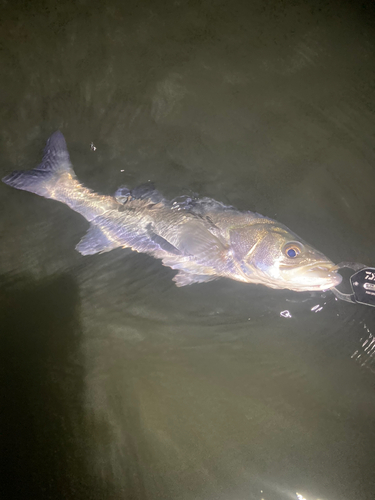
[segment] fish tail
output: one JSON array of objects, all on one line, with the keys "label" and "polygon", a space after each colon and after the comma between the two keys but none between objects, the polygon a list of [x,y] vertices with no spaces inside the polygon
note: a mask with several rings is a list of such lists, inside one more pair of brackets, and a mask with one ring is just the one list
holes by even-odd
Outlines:
[{"label": "fish tail", "polygon": [[54,193],[59,181],[63,176],[67,178],[74,179],[75,175],[69,156],[64,136],[60,131],[56,131],[47,141],[44,151],[44,155],[41,163],[34,169],[27,171],[15,171],[2,179],[3,183],[18,189],[28,191],[47,198],[55,198]]}]

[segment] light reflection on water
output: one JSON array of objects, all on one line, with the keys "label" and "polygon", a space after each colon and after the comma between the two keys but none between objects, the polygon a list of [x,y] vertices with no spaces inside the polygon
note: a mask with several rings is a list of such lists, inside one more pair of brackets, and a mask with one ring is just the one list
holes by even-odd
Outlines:
[{"label": "light reflection on water", "polygon": [[[315,500],[311,497],[306,497],[301,494],[297,492],[296,493],[297,499],[300,500]],[[316,500],[323,500],[324,499],[317,498]]]},{"label": "light reflection on water", "polygon": [[365,367],[369,369],[373,372],[375,372],[375,339],[374,335],[367,326],[366,323],[363,323],[364,335],[358,340],[361,344],[359,348],[355,350],[351,357],[359,363],[361,367]]}]

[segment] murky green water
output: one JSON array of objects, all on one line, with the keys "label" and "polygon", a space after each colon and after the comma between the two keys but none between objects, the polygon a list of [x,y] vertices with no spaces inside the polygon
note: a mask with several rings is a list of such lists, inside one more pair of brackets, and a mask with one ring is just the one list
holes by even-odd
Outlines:
[{"label": "murky green water", "polygon": [[[89,225],[78,215],[58,203],[0,185],[0,305],[2,478],[2,498],[62,499],[265,500],[372,500],[375,495],[374,465],[375,365],[375,310],[336,301],[331,293],[310,295],[279,291],[224,280],[177,289],[171,281],[174,272],[147,256],[121,250],[84,258],[73,249]],[[120,184],[136,185],[152,179],[167,198],[191,191],[278,219],[335,261],[354,260],[374,265],[375,106],[374,9],[351,2],[145,2],[3,2],[0,17],[0,174],[37,165],[46,138],[59,127],[65,135],[77,175],[89,187],[110,195]]]}]

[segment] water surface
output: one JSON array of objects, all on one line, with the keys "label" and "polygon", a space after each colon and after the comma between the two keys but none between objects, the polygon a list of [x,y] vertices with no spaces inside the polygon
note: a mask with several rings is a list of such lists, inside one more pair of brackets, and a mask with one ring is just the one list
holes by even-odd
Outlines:
[{"label": "water surface", "polygon": [[[373,425],[375,408],[374,309],[338,302],[331,293],[301,294],[223,280],[177,289],[171,280],[174,272],[150,257],[122,250],[84,258],[73,249],[89,225],[64,205],[0,185],[0,290],[2,414],[4,498],[66,499],[263,500],[369,500],[374,498],[375,435]],[[335,261],[353,260],[374,265],[375,234],[373,230],[375,170],[374,9],[354,2],[146,2],[109,2],[1,2],[0,174],[37,165],[47,137],[59,127],[65,135],[77,175],[89,187],[109,195],[122,183],[132,187],[151,179],[167,198],[191,191],[278,219]]]}]

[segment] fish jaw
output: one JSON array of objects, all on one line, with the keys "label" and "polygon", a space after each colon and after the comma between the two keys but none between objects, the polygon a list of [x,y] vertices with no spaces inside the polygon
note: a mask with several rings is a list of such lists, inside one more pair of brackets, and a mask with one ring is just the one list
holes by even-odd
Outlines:
[{"label": "fish jaw", "polygon": [[342,276],[337,272],[337,268],[332,261],[327,261],[305,266],[298,268],[287,274],[282,272],[279,267],[279,263],[275,262],[273,266],[261,269],[263,268],[252,266],[245,262],[237,263],[228,277],[238,281],[255,284],[262,284],[267,287],[275,289],[286,289],[298,292],[313,291],[324,291],[337,286],[342,282]]},{"label": "fish jaw", "polygon": [[342,275],[338,274],[333,263],[329,261],[322,263],[316,263],[311,265],[298,268],[292,273],[287,274],[281,272],[276,280],[272,284],[268,285],[273,288],[286,289],[299,292],[310,291],[324,291],[337,286],[342,282]]},{"label": "fish jaw", "polygon": [[294,283],[296,288],[290,288],[297,291],[323,291],[338,286],[342,281],[342,276],[338,273],[335,265],[331,262],[325,263],[318,263],[308,266],[305,268],[301,268],[297,274],[297,279]]},{"label": "fish jaw", "polygon": [[342,281],[342,277],[337,271],[334,266],[328,266],[325,268],[319,267],[314,267],[307,272],[312,274],[317,281],[322,280],[322,283],[317,285],[319,290],[325,290],[334,287],[338,286]]}]

